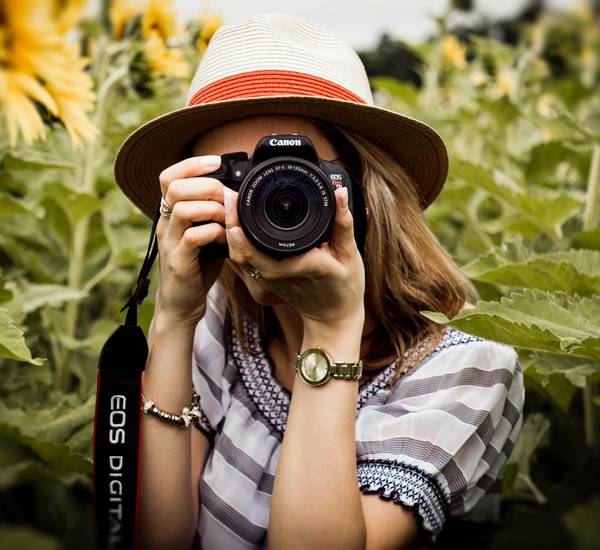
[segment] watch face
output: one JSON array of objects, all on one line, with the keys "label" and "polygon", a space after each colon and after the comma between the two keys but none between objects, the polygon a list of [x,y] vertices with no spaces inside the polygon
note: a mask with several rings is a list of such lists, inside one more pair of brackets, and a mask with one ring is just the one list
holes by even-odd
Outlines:
[{"label": "watch face", "polygon": [[302,354],[300,366],[300,373],[303,379],[308,383],[312,385],[321,385],[329,378],[329,362],[327,357],[320,349],[309,349]]}]

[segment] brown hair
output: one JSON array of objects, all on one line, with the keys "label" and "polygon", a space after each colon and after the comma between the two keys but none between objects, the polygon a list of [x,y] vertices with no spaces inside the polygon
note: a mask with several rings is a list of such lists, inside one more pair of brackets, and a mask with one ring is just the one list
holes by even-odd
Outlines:
[{"label": "brown hair", "polygon": [[[478,297],[477,291],[471,282],[450,257],[426,224],[414,185],[408,173],[385,152],[360,136],[318,121],[313,121],[325,134],[339,154],[339,162],[347,168],[354,185],[360,184],[368,212],[365,246],[363,257],[366,278],[365,301],[366,312],[372,314],[376,327],[373,333],[363,336],[361,348],[365,378],[403,356],[405,351],[424,341],[431,342],[422,351],[426,353],[437,344],[444,328],[419,314],[421,310],[439,311],[451,318],[462,309],[466,301],[475,301]],[[225,262],[220,278],[231,304],[233,323],[244,348],[248,349],[243,337],[243,319],[246,314],[259,323],[262,337],[281,336],[280,327],[272,308],[258,304],[253,300],[244,283]],[[402,373],[398,367],[396,375]]]}]

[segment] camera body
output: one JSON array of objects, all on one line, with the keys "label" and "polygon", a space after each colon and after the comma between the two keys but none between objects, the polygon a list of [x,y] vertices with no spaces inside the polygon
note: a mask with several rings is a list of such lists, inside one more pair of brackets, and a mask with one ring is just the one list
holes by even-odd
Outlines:
[{"label": "camera body", "polygon": [[[326,241],[335,218],[336,206],[334,191],[337,187],[347,187],[349,207],[355,219],[355,237],[361,251],[364,244],[366,217],[362,192],[354,190],[347,171],[338,164],[320,159],[310,139],[304,136],[295,134],[273,134],[259,139],[251,158],[244,152],[235,152],[222,155],[220,168],[207,176],[217,179],[227,187],[238,192],[237,212],[241,227],[248,238],[260,249],[273,256],[286,256],[301,253]],[[199,259],[228,258],[228,246],[213,242],[201,249]],[[360,211],[356,216],[356,205]]]}]

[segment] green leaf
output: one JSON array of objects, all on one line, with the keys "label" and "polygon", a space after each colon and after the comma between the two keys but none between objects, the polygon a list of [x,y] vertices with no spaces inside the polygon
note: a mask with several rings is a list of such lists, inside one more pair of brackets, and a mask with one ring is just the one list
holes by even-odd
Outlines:
[{"label": "green leaf", "polygon": [[6,288],[5,289],[6,280],[0,273],[0,303],[3,303],[8,301],[12,299],[13,295],[11,291]]},{"label": "green leaf", "polygon": [[413,108],[417,107],[418,95],[417,90],[411,85],[405,82],[402,82],[392,77],[388,77],[381,76],[369,79],[373,88],[383,90],[389,94],[393,100],[398,100]]},{"label": "green leaf", "polygon": [[14,325],[5,308],[0,308],[0,357],[4,357],[15,360],[28,362],[37,365],[43,365],[43,359],[39,358],[34,359],[30,351],[25,342],[24,336],[22,331]]},{"label": "green leaf", "polygon": [[6,193],[0,193],[0,218],[15,217],[21,217],[27,215],[33,215],[37,218],[41,218],[43,214],[42,209],[37,205],[33,205]]},{"label": "green leaf", "polygon": [[572,239],[572,246],[576,248],[585,248],[589,249],[600,250],[600,229],[596,229],[584,232],[575,235]]},{"label": "green leaf", "polygon": [[80,300],[88,295],[85,292],[62,285],[54,284],[38,284],[21,281],[18,283],[12,281],[6,284],[8,289],[12,291],[14,296],[13,300],[5,305],[8,310],[15,313],[20,312],[26,314],[45,306],[55,307],[69,301]]},{"label": "green leaf", "polygon": [[514,492],[524,494],[528,494],[535,500],[540,503],[545,503],[546,497],[533,481],[531,472],[534,459],[538,449],[542,447],[547,443],[550,427],[550,421],[540,413],[534,413],[526,416],[514,448],[507,462],[507,471],[511,467],[516,467],[516,475],[513,476],[513,482],[510,487],[503,489],[508,493]]},{"label": "green leaf", "polygon": [[539,227],[538,227],[526,219],[517,211],[512,210],[504,211],[501,216],[493,219],[485,220],[481,223],[482,227],[489,233],[494,234],[515,234],[527,240],[535,240],[539,235]]},{"label": "green leaf", "polygon": [[45,185],[45,195],[62,208],[68,218],[72,227],[80,220],[89,216],[94,212],[100,209],[102,203],[98,196],[88,193],[79,192],[66,186],[62,183],[57,182]]},{"label": "green leaf", "polygon": [[526,289],[511,293],[509,297],[503,297],[500,302],[492,302],[478,301],[474,308],[464,310],[450,321],[443,313],[427,311],[420,312],[426,317],[436,322],[446,324],[471,334],[517,347],[526,349],[600,359],[600,296],[586,297],[573,296],[560,292],[553,292]]},{"label": "green leaf", "polygon": [[530,251],[519,241],[505,242],[499,247],[464,266],[463,270],[472,279],[515,287],[534,288],[542,290],[552,290],[589,296],[600,293],[600,251],[582,249],[536,254]]},{"label": "green leaf", "polygon": [[600,380],[600,363],[591,363],[585,359],[573,356],[559,355],[547,353],[528,353],[526,357],[520,357],[526,382],[533,385],[535,389],[546,395],[552,403],[556,404],[564,414],[568,414],[573,397],[581,389]]},{"label": "green leaf", "polygon": [[461,179],[472,185],[485,190],[491,195],[509,207],[517,209],[527,220],[554,237],[559,238],[562,234],[561,225],[580,210],[583,201],[564,191],[552,191],[530,185],[526,188],[522,188],[515,184],[510,184],[505,178],[500,180],[485,169],[481,167],[464,160],[454,159],[451,166],[453,176]]},{"label": "green leaf", "polygon": [[31,149],[12,150],[3,159],[4,168],[8,170],[28,169],[33,168],[37,169],[52,168],[57,168],[74,169],[75,165],[73,163],[60,158],[57,158],[39,151],[35,151]]},{"label": "green leaf", "polygon": [[55,470],[62,472],[73,472],[89,474],[91,470],[92,426],[95,403],[95,393],[85,403],[81,403],[72,395],[64,396],[57,404],[48,408],[38,408],[30,407],[26,410],[19,407],[10,407],[0,402],[0,432],[5,433],[29,448]]},{"label": "green leaf", "polygon": [[560,372],[547,372],[546,365],[534,363],[523,367],[525,380],[528,385],[532,384],[538,392],[546,395],[548,400],[559,408],[564,414],[568,414],[573,399],[578,389]]},{"label": "green leaf", "polygon": [[58,480],[68,485],[81,480],[83,474],[72,472],[60,472],[54,471],[43,464],[30,449],[20,444],[9,436],[5,434],[0,433],[0,490],[5,490],[9,488],[34,481],[45,480],[49,479]]},{"label": "green leaf", "polygon": [[589,148],[587,154],[578,150],[578,149],[563,141],[551,141],[540,143],[529,150],[529,159],[525,166],[525,172],[524,174],[528,181],[543,184],[548,176],[555,177],[557,169],[561,164],[568,164],[570,168],[575,170],[578,176],[585,174],[588,168],[589,162]]}]

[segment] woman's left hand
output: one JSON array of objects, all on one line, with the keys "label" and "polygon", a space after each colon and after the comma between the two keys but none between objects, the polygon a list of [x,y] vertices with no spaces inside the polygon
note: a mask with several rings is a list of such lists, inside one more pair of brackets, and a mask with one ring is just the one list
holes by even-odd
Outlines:
[{"label": "woman's left hand", "polygon": [[230,260],[246,270],[254,267],[260,275],[256,282],[277,295],[298,311],[305,324],[343,328],[356,326],[359,321],[361,329],[364,318],[365,271],[363,261],[354,238],[354,224],[352,215],[348,207],[348,196],[346,187],[335,189],[336,213],[328,241],[303,253],[277,259],[256,248],[243,232],[237,216],[237,193],[225,188],[225,221]]}]

